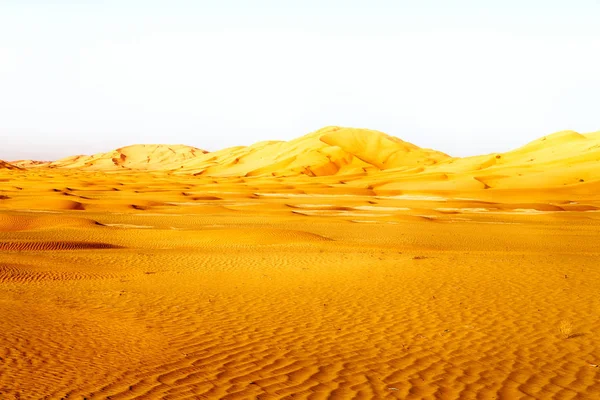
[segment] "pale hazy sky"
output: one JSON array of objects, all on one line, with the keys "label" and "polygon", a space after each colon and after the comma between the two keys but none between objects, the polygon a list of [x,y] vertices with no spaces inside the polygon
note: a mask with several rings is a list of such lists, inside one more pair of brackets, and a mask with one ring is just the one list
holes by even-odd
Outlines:
[{"label": "pale hazy sky", "polygon": [[551,132],[568,129],[584,132],[600,130],[600,0],[475,0],[471,1],[395,0],[271,0],[142,0],[0,0],[0,159],[53,159],[74,154],[90,154],[136,143],[181,143],[212,150],[269,139],[289,140],[330,124],[377,129],[424,147],[431,147],[458,156],[509,150]]}]

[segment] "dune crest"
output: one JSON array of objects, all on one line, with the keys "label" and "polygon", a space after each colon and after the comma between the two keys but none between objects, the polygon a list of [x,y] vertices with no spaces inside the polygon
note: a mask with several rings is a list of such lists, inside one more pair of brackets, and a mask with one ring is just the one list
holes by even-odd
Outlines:
[{"label": "dune crest", "polygon": [[208,153],[170,146],[133,146],[94,156],[75,156],[54,163],[53,169],[41,164],[18,170],[0,169],[0,367],[0,399],[191,399],[311,399],[328,398],[345,399],[600,398],[597,301],[600,222],[599,138],[595,134],[558,133],[508,152],[456,159],[373,130],[329,127],[288,142],[270,141]]},{"label": "dune crest", "polygon": [[211,152],[184,145],[135,145],[89,156],[76,155],[52,162],[19,161],[17,166],[6,163],[1,164],[4,169],[13,169],[21,167],[40,169],[46,168],[99,171],[105,172],[152,171],[217,178],[330,177],[360,190],[374,190],[380,193],[414,190],[427,192],[443,190],[520,189],[549,188],[585,184],[600,180],[600,169],[596,167],[600,158],[600,132],[582,134],[572,131],[560,131],[540,138],[511,151],[463,158],[453,157],[435,150],[427,149],[375,130],[329,126],[290,141],[262,141],[249,146],[239,146]]},{"label": "dune crest", "polygon": [[18,160],[14,161],[11,161],[11,165],[22,168],[31,168],[48,165],[52,162],[50,161],[46,161],[26,160]]},{"label": "dune crest", "polygon": [[432,150],[423,149],[413,144],[377,131],[363,129],[343,128],[331,128],[329,132],[321,136],[320,140],[325,143],[338,147],[367,163],[373,165],[382,170],[392,168],[420,165],[429,165],[437,163],[438,161],[450,158],[450,156],[440,152]]},{"label": "dune crest", "polygon": [[13,170],[20,169],[19,167],[13,164],[0,160],[0,169],[6,169]]},{"label": "dune crest", "polygon": [[437,151],[422,149],[415,145],[374,130],[337,127],[333,126],[321,129],[291,141],[270,141],[257,143],[246,147],[235,147],[207,154],[184,163],[180,172],[208,176],[222,177],[227,176],[249,177],[268,176],[295,176],[304,175],[314,177],[322,176],[345,175],[368,172],[375,173],[385,169],[403,167],[412,167],[416,165],[429,165],[450,157]]},{"label": "dune crest", "polygon": [[68,157],[49,163],[48,166],[54,168],[70,168],[96,170],[166,170],[178,168],[182,162],[199,156],[207,152],[204,150],[189,146],[183,145],[140,144],[123,147],[107,153],[100,153],[89,156],[80,155]]}]

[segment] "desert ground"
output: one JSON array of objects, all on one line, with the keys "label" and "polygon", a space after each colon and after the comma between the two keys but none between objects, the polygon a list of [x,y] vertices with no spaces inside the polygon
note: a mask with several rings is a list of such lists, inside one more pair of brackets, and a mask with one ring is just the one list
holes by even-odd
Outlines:
[{"label": "desert ground", "polygon": [[291,142],[268,142],[211,153],[185,146],[134,146],[92,156],[76,156],[53,162],[21,161],[0,163],[0,399],[598,399],[600,396],[600,167],[600,133],[559,132],[507,153],[457,159],[374,131],[326,128]]}]

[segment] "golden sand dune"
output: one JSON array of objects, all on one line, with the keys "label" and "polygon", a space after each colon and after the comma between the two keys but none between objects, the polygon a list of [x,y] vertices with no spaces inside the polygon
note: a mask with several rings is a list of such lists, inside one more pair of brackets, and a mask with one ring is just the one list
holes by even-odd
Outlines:
[{"label": "golden sand dune", "polygon": [[363,129],[341,128],[333,128],[320,137],[321,141],[330,145],[339,147],[362,160],[383,170],[393,168],[412,167],[420,165],[431,165],[450,157],[445,154],[433,150],[423,149],[415,145],[377,131]]},{"label": "golden sand dune", "polygon": [[373,167],[337,146],[331,146],[321,140],[322,136],[339,128],[332,127],[323,129],[289,142],[262,142],[246,147],[238,147],[207,154],[201,158],[187,162],[183,166],[182,172],[200,174],[204,176],[246,176],[250,177],[259,176],[290,176],[303,174],[313,176],[333,175],[354,168]]},{"label": "golden sand dune", "polygon": [[146,144],[142,145],[135,145],[123,147],[107,153],[102,153],[89,156],[74,156],[65,158],[48,164],[48,166],[56,168],[70,168],[100,170],[130,169],[137,170],[165,170],[178,168],[184,161],[195,158],[207,152],[198,148],[182,145],[157,145]]},{"label": "golden sand dune", "polygon": [[18,160],[14,161],[11,161],[11,164],[18,167],[23,168],[32,168],[49,165],[52,161],[46,161],[26,160]]},{"label": "golden sand dune", "polygon": [[286,142],[263,142],[250,146],[222,150],[188,162],[184,165],[182,171],[211,176],[291,176],[295,175],[322,176],[362,173],[367,170],[374,171],[390,168],[411,166],[421,164],[431,164],[449,157],[442,153],[424,149],[374,130],[333,127],[327,127],[292,141]]},{"label": "golden sand dune", "polygon": [[19,167],[11,163],[8,163],[4,161],[0,160],[0,169],[10,169],[8,170],[18,169]]},{"label": "golden sand dune", "polygon": [[19,166],[37,168],[81,169],[103,171],[120,171],[141,170],[173,172],[177,174],[221,178],[271,179],[275,177],[330,177],[331,181],[320,181],[324,183],[344,183],[356,188],[369,189],[379,193],[389,193],[405,191],[466,191],[495,188],[506,189],[548,188],[583,184],[600,180],[600,169],[595,166],[600,159],[600,137],[598,133],[581,134],[571,131],[565,131],[546,136],[510,152],[462,158],[451,157],[438,151],[421,148],[415,145],[374,130],[334,127],[327,127],[291,141],[269,141],[247,146],[235,147],[209,153],[189,146],[147,145],[135,145],[92,156],[74,156],[50,163],[18,162]]},{"label": "golden sand dune", "polygon": [[494,157],[494,162],[482,169],[479,180],[491,187],[533,188],[540,187],[553,187],[587,182],[600,179],[600,172],[596,166],[600,159],[600,138],[596,138],[592,135],[582,135],[572,131],[564,131],[547,136],[532,142],[520,148]]},{"label": "golden sand dune", "polygon": [[596,167],[600,161],[600,137],[595,133],[583,135],[570,131],[563,131],[544,137],[510,152],[463,158],[449,158],[429,166],[410,170],[390,171],[357,178],[357,184],[368,185],[380,192],[400,191],[405,190],[436,191],[457,190],[466,191],[495,188],[504,189],[527,189],[548,188],[577,185],[600,180],[600,169]]},{"label": "golden sand dune", "polygon": [[367,169],[375,170],[433,164],[449,157],[444,154],[436,151],[424,149],[377,131],[362,129],[328,127],[289,142],[275,141],[260,142],[248,147],[241,146],[210,153],[194,148],[185,146],[151,145],[139,145],[122,148],[108,153],[97,154],[92,156],[76,156],[68,157],[45,165],[55,168],[68,168],[102,170],[106,171],[127,169],[146,170],[177,170],[181,173],[201,174],[205,176],[283,176],[298,175],[319,176],[363,172]]},{"label": "golden sand dune", "polygon": [[375,131],[327,128],[291,142],[268,142],[204,154],[137,147],[115,164],[109,156],[74,157],[60,165],[0,170],[0,367],[0,399],[432,399],[600,399],[599,247],[600,227],[600,180],[597,174],[599,135],[562,132],[533,142],[511,152],[458,159],[417,147]]}]

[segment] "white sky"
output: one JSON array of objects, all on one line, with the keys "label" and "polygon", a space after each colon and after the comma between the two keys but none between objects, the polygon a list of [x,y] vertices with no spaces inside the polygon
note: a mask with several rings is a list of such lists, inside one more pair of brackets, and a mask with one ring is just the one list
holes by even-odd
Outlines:
[{"label": "white sky", "polygon": [[377,129],[422,146],[461,156],[509,150],[544,135],[567,128],[584,132],[600,130],[600,0],[506,0],[502,1],[400,0],[328,1],[324,0],[106,1],[0,0],[0,159],[54,159],[73,154],[90,154],[136,143],[181,143],[212,150],[270,139],[290,140],[330,124]]}]

